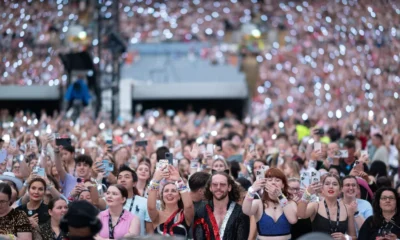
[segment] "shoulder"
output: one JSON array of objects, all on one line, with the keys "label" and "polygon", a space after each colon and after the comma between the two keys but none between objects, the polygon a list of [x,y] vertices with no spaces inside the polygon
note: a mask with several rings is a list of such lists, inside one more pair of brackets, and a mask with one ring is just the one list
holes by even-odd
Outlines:
[{"label": "shoulder", "polygon": [[367,208],[372,208],[372,205],[370,204],[371,203],[363,199],[358,199],[356,200],[359,207],[360,206]]},{"label": "shoulder", "polygon": [[137,204],[143,204],[147,205],[147,198],[146,198],[136,195],[134,199],[134,203]]},{"label": "shoulder", "polygon": [[124,210],[124,212],[122,216],[122,217],[126,219],[130,219],[134,218],[134,215],[130,212],[128,210]]},{"label": "shoulder", "polygon": [[109,210],[107,209],[105,210],[100,212],[99,214],[99,218],[104,218],[109,216]]},{"label": "shoulder", "polygon": [[48,208],[48,205],[47,205],[43,203],[42,202],[39,208],[42,210],[46,210],[47,212]]}]

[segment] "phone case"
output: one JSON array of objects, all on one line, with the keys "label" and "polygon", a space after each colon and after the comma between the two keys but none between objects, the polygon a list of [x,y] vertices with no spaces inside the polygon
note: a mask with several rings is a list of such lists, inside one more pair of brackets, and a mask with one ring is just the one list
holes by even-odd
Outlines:
[{"label": "phone case", "polygon": [[309,174],[305,172],[305,173],[302,174],[301,178],[301,182],[300,187],[303,188],[307,188],[310,184],[310,176]]},{"label": "phone case", "polygon": [[159,169],[163,169],[164,167],[164,172],[168,172],[168,168],[165,166],[168,166],[168,160],[163,159],[159,161]]},{"label": "phone case", "polygon": [[311,171],[311,183],[320,182],[320,172],[315,170]]}]

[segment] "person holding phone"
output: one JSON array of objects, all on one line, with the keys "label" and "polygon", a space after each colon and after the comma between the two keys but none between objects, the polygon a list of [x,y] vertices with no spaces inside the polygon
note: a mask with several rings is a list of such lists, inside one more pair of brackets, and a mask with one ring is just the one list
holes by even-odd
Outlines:
[{"label": "person holding phone", "polygon": [[34,230],[33,235],[37,235],[39,230],[39,225],[46,223],[50,218],[48,211],[48,207],[43,201],[47,185],[43,178],[37,177],[29,181],[28,185],[28,189],[29,199],[28,203],[17,207],[17,209],[22,211],[26,213],[28,217],[33,230]]},{"label": "person holding phone", "polygon": [[[190,226],[193,220],[194,212],[194,206],[187,187],[184,181],[180,177],[179,172],[173,165],[167,165],[162,168],[158,168],[155,172],[152,180],[149,185],[148,204],[148,212],[153,224],[154,233],[162,235],[182,236],[187,237]],[[163,178],[168,181],[163,187],[161,191],[161,210],[157,210],[156,204],[157,196],[160,187],[160,183]]]},{"label": "person holding phone", "polygon": [[[258,179],[249,189],[243,204],[243,213],[249,216],[253,216],[254,214],[257,225],[259,239],[290,239],[291,233],[291,225],[297,223],[297,207],[295,202],[291,200],[291,196],[288,192],[288,186],[286,178],[282,171],[276,168],[269,168],[265,174],[265,178]],[[260,199],[254,200],[255,195],[260,189],[265,189]]]},{"label": "person holding phone", "polygon": [[[322,180],[322,184],[319,182],[315,182],[309,185],[298,204],[297,217],[304,219],[309,218],[311,219],[313,231],[323,232],[331,235],[334,240],[346,240],[346,233],[352,237],[356,238],[356,234],[354,222],[354,208],[347,208],[343,202],[338,200],[341,193],[341,183],[338,175],[330,174],[326,174]],[[311,199],[311,195],[316,193],[321,190],[324,197],[324,199],[316,202],[309,203]],[[352,205],[356,204],[354,201]]]},{"label": "person holding phone", "polygon": [[373,203],[373,216],[368,217],[365,221],[360,230],[358,239],[373,240],[395,240],[400,238],[400,201],[399,194],[393,188],[387,187],[383,187],[376,192],[375,197]]}]

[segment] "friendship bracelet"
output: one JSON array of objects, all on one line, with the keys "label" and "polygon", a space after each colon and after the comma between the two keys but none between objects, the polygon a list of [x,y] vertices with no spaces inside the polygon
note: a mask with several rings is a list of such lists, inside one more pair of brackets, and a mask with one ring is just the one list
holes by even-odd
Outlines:
[{"label": "friendship bracelet", "polygon": [[255,196],[255,194],[248,191],[246,195],[246,198],[250,200],[250,199],[253,200]]},{"label": "friendship bracelet", "polygon": [[311,196],[305,192],[304,192],[302,196],[301,201],[305,202],[309,202],[311,200]]},{"label": "friendship bracelet", "polygon": [[183,193],[188,191],[188,188],[184,181],[183,182],[182,178],[181,178],[175,182],[175,185],[177,189],[180,193]]},{"label": "friendship bracelet", "polygon": [[285,195],[283,193],[278,197],[280,206],[283,208],[288,205],[288,201]]},{"label": "friendship bracelet", "polygon": [[159,190],[160,187],[160,183],[156,181],[152,180],[149,185],[149,189],[152,190]]}]

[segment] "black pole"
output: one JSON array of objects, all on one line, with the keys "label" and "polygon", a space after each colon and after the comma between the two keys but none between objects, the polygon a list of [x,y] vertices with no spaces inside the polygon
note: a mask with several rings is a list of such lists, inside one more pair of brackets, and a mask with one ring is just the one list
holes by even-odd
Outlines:
[{"label": "black pole", "polygon": [[[120,63],[119,59],[120,57],[120,53],[118,50],[114,48],[112,55],[113,60],[112,61],[112,101],[111,120],[114,124],[119,115],[119,93],[120,71]],[[113,29],[116,29],[116,32],[119,33],[119,0],[114,0],[113,3],[113,9],[112,13],[113,17],[112,25]]]},{"label": "black pole", "polygon": [[96,77],[97,81],[96,88],[98,94],[96,94],[97,100],[95,115],[97,117],[102,107],[102,96],[101,85],[102,77],[101,73],[102,73],[101,67],[102,51],[102,41],[101,37],[102,27],[102,16],[101,14],[102,0],[98,0],[96,5],[97,9],[97,38],[98,42],[97,49],[97,54],[99,61],[97,65],[97,72]]}]

